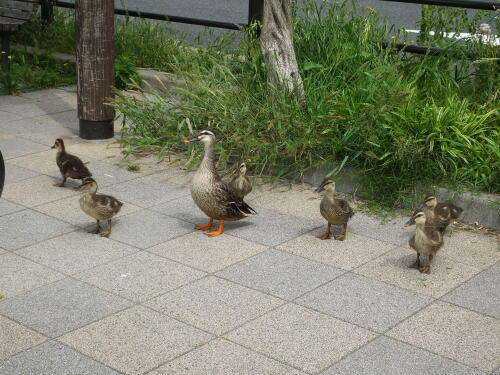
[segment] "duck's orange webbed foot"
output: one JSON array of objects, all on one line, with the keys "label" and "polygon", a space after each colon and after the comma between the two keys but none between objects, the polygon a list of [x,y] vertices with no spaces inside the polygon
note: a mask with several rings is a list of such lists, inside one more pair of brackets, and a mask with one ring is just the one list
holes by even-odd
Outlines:
[{"label": "duck's orange webbed foot", "polygon": [[213,220],[214,219],[210,218],[207,224],[203,225],[201,224],[195,225],[195,229],[200,230],[210,230],[213,225]]},{"label": "duck's orange webbed foot", "polygon": [[210,232],[206,233],[204,233],[208,236],[213,237],[221,235],[224,231],[224,220],[220,220],[218,229],[215,231]]}]

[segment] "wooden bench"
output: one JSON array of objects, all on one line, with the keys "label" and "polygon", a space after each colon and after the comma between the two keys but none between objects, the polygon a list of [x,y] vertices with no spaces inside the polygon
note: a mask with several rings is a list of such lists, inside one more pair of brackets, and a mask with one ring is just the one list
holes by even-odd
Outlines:
[{"label": "wooden bench", "polygon": [[13,33],[20,30],[23,25],[32,20],[35,14],[35,2],[30,2],[19,0],[0,0],[0,26],[2,65],[4,70],[9,70],[10,66],[10,38]]}]

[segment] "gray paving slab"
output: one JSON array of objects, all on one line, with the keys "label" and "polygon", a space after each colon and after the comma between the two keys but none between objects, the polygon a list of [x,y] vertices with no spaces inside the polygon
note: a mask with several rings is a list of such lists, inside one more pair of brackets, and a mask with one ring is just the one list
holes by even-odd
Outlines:
[{"label": "gray paving slab", "polygon": [[66,104],[55,100],[51,101],[31,101],[27,103],[6,105],[0,106],[0,111],[3,111],[15,114],[23,118],[29,118],[37,116],[61,112],[73,109]]},{"label": "gray paving slab", "polygon": [[349,230],[354,233],[386,242],[398,245],[407,244],[412,232],[412,228],[404,228],[404,223],[409,219],[404,217],[399,217],[386,219],[374,216],[370,216],[361,214],[359,215],[354,215],[352,219],[349,222]]},{"label": "gray paving slab", "polygon": [[485,316],[457,306],[442,302],[435,302],[389,331],[386,335],[449,358],[473,368],[477,368],[485,372],[490,372],[500,365],[500,326],[497,319]]},{"label": "gray paving slab", "polygon": [[44,265],[63,273],[71,275],[123,257],[131,254],[140,250],[110,239],[82,232],[74,232],[50,239],[16,251],[16,253]]},{"label": "gray paving slab", "polygon": [[493,375],[500,375],[500,368],[499,366],[496,370],[491,373]]},{"label": "gray paving slab", "polygon": [[99,375],[118,375],[119,373],[71,349],[60,343],[52,341],[23,352],[4,361],[0,361],[0,374],[3,375]]},{"label": "gray paving slab", "polygon": [[26,209],[24,208],[26,207],[21,206],[0,198],[0,216],[2,216]]},{"label": "gray paving slab", "polygon": [[59,339],[80,352],[128,375],[142,374],[210,340],[213,336],[150,309],[140,306],[136,306],[118,313],[68,334]]},{"label": "gray paving slab", "polygon": [[143,249],[145,249],[174,238],[194,231],[193,227],[190,223],[184,222],[174,218],[169,217],[153,211],[144,210],[129,214],[116,220],[116,224],[113,224],[113,232],[110,237],[121,242]]},{"label": "gray paving slab", "polygon": [[258,211],[258,215],[252,216],[236,222],[227,222],[225,228],[228,234],[248,240],[260,243],[264,245],[275,246],[300,236],[319,226],[318,223],[310,220],[289,215],[282,214],[260,208],[254,208]]},{"label": "gray paving slab", "polygon": [[139,252],[81,273],[75,276],[79,279],[96,286],[137,302],[146,300],[176,288],[197,279],[204,277],[205,273],[147,252]]},{"label": "gray paving slab", "polygon": [[331,367],[320,374],[325,375],[412,375],[485,375],[482,371],[472,368],[466,366],[424,350],[415,347],[386,337],[379,337],[335,364]]},{"label": "gray paving slab", "polygon": [[277,248],[284,251],[336,267],[348,270],[355,268],[395,248],[396,245],[351,233],[348,233],[348,238],[344,241],[337,241],[333,239],[327,240],[322,240],[317,237],[325,232],[325,228],[322,227],[278,246]]},{"label": "gray paving slab", "polygon": [[213,276],[210,276],[155,298],[145,303],[147,306],[202,329],[218,335],[231,330],[251,319],[259,316],[276,307],[285,303],[284,301],[259,292]]},{"label": "gray paving slab", "polygon": [[71,94],[70,92],[66,91],[61,88],[53,88],[49,89],[46,89],[29,92],[19,93],[19,97],[29,99],[31,102],[36,101],[34,102],[41,101],[46,101],[50,99],[56,99],[63,97],[70,96]]},{"label": "gray paving slab", "polygon": [[29,348],[37,345],[47,340],[46,337],[28,328],[24,327],[10,319],[7,318],[0,315],[0,370],[2,366],[1,364],[3,360]]},{"label": "gray paving slab", "polygon": [[43,286],[20,295],[0,301],[0,313],[49,337],[56,337],[121,310],[131,305],[129,301],[101,290],[77,280],[67,278],[62,280]]},{"label": "gray paving slab", "polygon": [[276,250],[270,249],[253,257],[225,269],[217,273],[218,276],[273,295],[284,299],[291,300],[339,276],[345,271],[300,257],[292,255]]},{"label": "gray paving slab", "polygon": [[194,375],[300,375],[304,373],[257,353],[225,340],[219,339],[210,342],[200,348],[198,348],[158,368],[150,373],[152,375],[183,375],[187,374]]},{"label": "gray paving slab", "polygon": [[24,180],[28,178],[34,177],[39,175],[39,173],[25,168],[19,167],[9,163],[5,163],[5,184],[9,184],[18,182]]},{"label": "gray paving slab", "polygon": [[22,119],[22,117],[18,115],[2,110],[0,112],[0,129],[4,130],[5,125],[8,125],[8,122],[16,121],[17,120]]},{"label": "gray paving slab", "polygon": [[25,246],[31,245],[37,242],[69,232],[74,231],[76,227],[32,210],[24,210],[0,217],[0,228],[2,228],[2,235],[0,238],[0,246],[7,250],[15,250]]},{"label": "gray paving slab", "polygon": [[500,263],[497,264],[477,275],[442,298],[442,300],[453,303],[490,316],[500,319]]},{"label": "gray paving slab", "polygon": [[170,200],[177,199],[190,193],[182,186],[166,182],[161,184],[152,176],[147,176],[114,185],[113,187],[102,189],[102,193],[120,197],[125,201],[133,204],[137,206],[147,208]]},{"label": "gray paving slab", "polygon": [[25,104],[30,103],[30,100],[19,95],[0,95],[0,106],[12,105],[17,104]]},{"label": "gray paving slab", "polygon": [[244,346],[291,365],[309,373],[316,373],[338,361],[344,356],[358,348],[376,336],[375,334],[369,331],[334,318],[294,304],[287,304],[257,319],[250,322],[226,335],[228,339]]},{"label": "gray paving slab", "polygon": [[403,289],[357,275],[349,273],[341,276],[329,283],[299,298],[296,302],[319,311],[378,332],[382,333],[433,301],[430,297],[421,296]]},{"label": "gray paving slab", "polygon": [[176,199],[151,207],[150,209],[175,218],[195,224],[200,224],[205,223],[209,220],[204,213],[197,207],[190,195],[186,195]]},{"label": "gray paving slab", "polygon": [[496,238],[482,234],[465,231],[452,231],[448,230],[444,239],[445,245],[440,253],[458,262],[483,270],[500,261],[500,240]]},{"label": "gray paving slab", "polygon": [[62,178],[56,179],[43,175],[39,176],[23,180],[19,182],[11,184],[5,186],[2,197],[8,200],[31,208],[46,203],[63,199],[70,196],[76,196],[79,194],[73,188],[67,187],[63,188],[54,186],[55,183],[60,183]]},{"label": "gray paving slab", "polygon": [[414,250],[407,248],[397,248],[353,270],[353,272],[416,292],[438,298],[447,293],[481,271],[477,268],[461,263],[459,263],[438,253],[434,259],[431,272],[430,274],[422,274],[415,268],[416,254]]},{"label": "gray paving slab", "polygon": [[11,253],[0,255],[0,293],[5,297],[9,298],[38,287],[64,278],[65,275]]},{"label": "gray paving slab", "polygon": [[47,150],[49,147],[45,145],[20,138],[16,137],[8,136],[0,136],[0,149],[2,153],[4,160],[7,160],[19,157],[25,155]]},{"label": "gray paving slab", "polygon": [[41,123],[36,128],[28,129],[19,134],[22,138],[26,139],[46,145],[51,147],[54,143],[55,139],[59,138],[63,138],[66,146],[72,144],[84,141],[79,136],[78,129],[72,129],[65,127],[61,125],[57,125],[52,123]]},{"label": "gray paving slab", "polygon": [[[130,180],[135,179],[140,177],[140,174],[133,172],[127,170],[126,168],[113,165],[109,163],[105,161],[96,161],[90,162],[87,166],[91,172],[99,187],[99,190],[107,186],[113,185]],[[114,191],[112,195],[116,195],[118,193]]]},{"label": "gray paving slab", "polygon": [[216,272],[225,268],[230,265],[241,261],[266,250],[266,246],[238,238],[227,234],[215,237],[209,237],[200,231],[196,231],[165,242],[148,249],[148,251],[167,258],[172,259],[189,266],[208,272]]}]

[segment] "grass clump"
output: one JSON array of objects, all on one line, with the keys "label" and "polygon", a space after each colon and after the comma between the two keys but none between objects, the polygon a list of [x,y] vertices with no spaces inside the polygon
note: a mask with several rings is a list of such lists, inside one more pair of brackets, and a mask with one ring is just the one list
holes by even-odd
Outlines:
[{"label": "grass clump", "polygon": [[76,77],[75,65],[71,63],[63,62],[53,59],[46,53],[42,54],[36,53],[33,54],[21,49],[13,49],[11,55],[11,67],[10,71],[0,71],[0,94],[9,94],[21,91],[28,91],[36,89],[70,85],[75,83]]}]

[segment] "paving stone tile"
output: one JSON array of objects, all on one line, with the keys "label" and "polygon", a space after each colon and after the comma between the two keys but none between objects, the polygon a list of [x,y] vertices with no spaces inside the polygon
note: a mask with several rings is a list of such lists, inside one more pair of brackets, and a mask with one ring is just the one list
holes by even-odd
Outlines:
[{"label": "paving stone tile", "polygon": [[[50,147],[54,144],[55,139],[60,138],[64,140],[66,146],[84,141],[79,136],[78,129],[71,129],[55,123],[53,122],[42,122],[36,127],[29,128],[29,131],[25,131],[20,134],[22,138],[43,144]],[[46,121],[45,116],[38,118],[34,118],[38,121]],[[35,119],[24,120],[27,121],[31,121]],[[75,121],[77,118],[75,114]]]},{"label": "paving stone tile", "polygon": [[329,369],[322,373],[322,375],[396,375],[484,375],[484,373],[476,369],[471,368],[445,358],[404,343],[385,337],[379,337],[335,364]]},{"label": "paving stone tile", "polygon": [[60,182],[62,179],[55,180],[50,177],[42,175],[11,184],[5,186],[2,196],[10,201],[29,207],[33,207],[64,198],[78,195],[78,192],[68,187],[64,188],[53,186],[55,182]]},{"label": "paving stone tile", "polygon": [[178,358],[151,372],[151,375],[218,375],[222,374],[227,375],[300,375],[304,373],[235,344],[225,340],[217,339]]},{"label": "paving stone tile", "polygon": [[[79,202],[80,196],[71,196],[67,198],[58,200],[38,206],[37,205],[36,210],[61,220],[81,228],[87,228],[96,225],[95,219],[89,216],[81,210]],[[121,220],[119,218],[142,209],[129,203],[125,203],[118,214],[113,217],[113,231],[114,229],[114,224],[117,224]],[[101,225],[107,225],[104,221]]]},{"label": "paving stone tile", "polygon": [[299,298],[296,302],[324,313],[378,332],[382,333],[433,301],[433,299],[412,293],[408,291],[357,275],[349,273],[343,275],[329,283]]},{"label": "paving stone tile", "polygon": [[219,335],[233,329],[251,319],[263,314],[272,309],[284,303],[284,301],[270,296],[218,278],[210,276],[155,298],[145,303],[147,306],[202,329]]},{"label": "paving stone tile", "polygon": [[18,120],[23,118],[21,116],[8,112],[6,112],[2,110],[1,112],[0,110],[0,129],[3,130],[3,125],[8,123],[9,122]]},{"label": "paving stone tile", "polygon": [[[48,174],[56,176],[59,180],[61,177],[58,167],[56,163],[56,151],[51,149],[45,151],[41,152],[34,153],[26,156],[18,157],[9,161],[10,164],[37,172],[41,174]],[[82,161],[86,163],[87,159]]]},{"label": "paving stone tile", "polygon": [[201,344],[210,340],[212,336],[197,329],[179,322],[162,314],[141,306],[136,306],[101,320],[62,337],[61,341],[81,352],[101,362],[126,374],[142,374],[164,363]]},{"label": "paving stone tile", "polygon": [[22,324],[30,327],[50,337],[56,337],[76,329],[132,305],[129,301],[113,295],[76,280],[67,278],[62,280],[46,285],[17,296],[0,301],[0,313]]},{"label": "paving stone tile", "polygon": [[0,363],[0,374],[3,375],[105,375],[118,375],[119,373],[71,349],[60,343],[52,341],[41,345],[21,353],[8,359]]},{"label": "paving stone tile", "polygon": [[14,254],[7,253],[0,256],[0,294],[8,298],[38,287],[64,278],[64,275],[40,265],[32,262]]},{"label": "paving stone tile", "polygon": [[470,266],[456,262],[438,253],[432,264],[432,269],[430,274],[421,274],[414,266],[416,259],[416,252],[408,248],[397,248],[354,270],[353,272],[416,292],[438,298],[444,295],[476,274],[480,272],[480,270]]},{"label": "paving stone tile", "polygon": [[500,326],[497,320],[456,306],[441,302],[435,302],[389,331],[387,335],[452,359],[469,366],[488,372],[496,368],[500,363]]},{"label": "paving stone tile", "polygon": [[305,293],[341,275],[344,271],[306,259],[271,249],[257,255],[244,261],[229,267],[217,273],[218,276],[252,288],[257,289],[284,299],[292,300]]},{"label": "paving stone tile", "polygon": [[25,208],[25,207],[15,204],[0,198],[0,216],[2,216],[26,209]]},{"label": "paving stone tile", "polygon": [[0,254],[2,254],[6,253],[6,250],[5,250],[1,248],[0,249]]},{"label": "paving stone tile", "polygon": [[283,184],[272,185],[266,184],[262,184],[254,179],[253,189],[252,193],[247,196],[246,200],[252,206],[262,207],[285,214],[287,214],[312,220],[319,224],[325,222],[319,211],[319,206],[322,198],[321,195],[314,192],[314,187],[306,184],[295,184],[297,185]]},{"label": "paving stone tile", "polygon": [[279,213],[263,209],[258,209],[258,215],[251,216],[236,222],[227,222],[225,229],[228,234],[248,240],[271,246],[275,246],[300,236],[319,226],[318,223],[305,219]]},{"label": "paving stone tile", "polygon": [[24,155],[35,153],[47,150],[49,148],[48,146],[26,140],[18,137],[8,136],[2,135],[4,136],[0,136],[0,149],[2,153],[4,160],[14,159],[20,157]]},{"label": "paving stone tile", "polygon": [[160,184],[156,179],[151,176],[144,177],[121,183],[102,190],[103,194],[109,194],[121,197],[125,201],[144,208],[150,207],[166,201],[172,200],[184,196],[188,193],[185,188],[175,184],[167,183]]},{"label": "paving stone tile", "polygon": [[494,375],[500,375],[500,367],[498,367],[495,371],[490,374]]},{"label": "paving stone tile", "polygon": [[66,105],[62,103],[58,103],[55,101],[39,101],[35,102],[31,101],[27,103],[6,105],[0,106],[0,111],[3,111],[15,114],[23,118],[29,118],[37,116],[60,112],[66,111],[71,108]]},{"label": "paving stone tile", "polygon": [[309,373],[316,373],[337,361],[350,352],[358,348],[376,336],[374,333],[320,313],[292,304],[287,304],[245,325],[226,335],[228,339],[289,364]]},{"label": "paving stone tile", "polygon": [[22,168],[9,163],[5,163],[5,184],[9,184],[14,183],[39,175],[39,173],[32,171],[28,169]]},{"label": "paving stone tile", "polygon": [[161,257],[145,252],[139,252],[112,262],[97,267],[74,276],[81,280],[135,301],[144,301],[160,294],[171,290],[197,279],[202,278],[206,274],[202,272]]},{"label": "paving stone tile", "polygon": [[[152,207],[149,209],[159,212],[168,216],[172,217],[195,224],[200,224],[208,222],[208,217],[197,207],[189,193],[186,195]],[[215,223],[218,225],[218,222]]]},{"label": "paving stone tile", "polygon": [[106,161],[92,161],[87,166],[92,173],[93,177],[98,183],[99,190],[107,186],[113,185],[140,177],[139,173],[128,171],[126,168],[117,166],[111,164]]},{"label": "paving stone tile", "polygon": [[[85,141],[70,145],[66,147],[67,151],[72,154],[77,155],[83,160],[85,159],[90,161],[105,160],[118,156],[122,156],[121,151],[119,144],[114,140],[105,140],[89,141],[87,140]],[[78,126],[78,121],[74,123]]]},{"label": "paving stone tile", "polygon": [[[26,328],[11,320],[0,315],[0,361],[7,358],[17,353],[39,344],[47,340],[47,338],[40,334],[30,329]],[[1,361],[0,363],[0,374],[1,372]]]},{"label": "paving stone tile", "polygon": [[463,231],[456,231],[445,236],[445,244],[440,254],[462,263],[481,269],[485,269],[494,264],[500,261],[500,243],[498,239],[488,236],[482,234]]},{"label": "paving stone tile", "polygon": [[20,97],[30,100],[30,102],[45,101],[52,99],[56,101],[60,98],[72,95],[72,94],[60,88],[53,88],[49,89],[46,89],[29,92],[21,93]]},{"label": "paving stone tile", "polygon": [[404,223],[409,219],[406,217],[398,217],[387,220],[376,216],[370,216],[360,213],[356,213],[349,222],[349,230],[353,233],[364,236],[373,238],[382,241],[399,245],[407,244],[411,234],[414,229],[410,228],[404,228]]},{"label": "paving stone tile", "polygon": [[17,104],[25,104],[30,102],[28,99],[18,95],[0,95],[0,106],[12,105]]},{"label": "paving stone tile", "polygon": [[32,260],[36,262],[47,266],[66,274],[74,274],[131,254],[138,251],[137,249],[104,237],[94,235],[80,232],[74,232],[35,244],[17,251],[16,253]]},{"label": "paving stone tile", "polygon": [[73,226],[32,210],[24,210],[0,217],[0,228],[2,228],[2,235],[0,238],[0,246],[7,250],[15,250],[58,235],[73,231],[75,229]]},{"label": "paving stone tile", "polygon": [[325,232],[325,228],[320,228],[283,244],[278,246],[278,249],[316,261],[347,270],[351,270],[395,248],[395,245],[369,238],[350,233],[345,241],[327,240],[322,240],[317,237]]},{"label": "paving stone tile", "polygon": [[122,217],[113,226],[113,230],[111,238],[139,248],[144,249],[185,234],[195,230],[191,224],[148,210],[142,210]]},{"label": "paving stone tile", "polygon": [[148,251],[207,272],[216,272],[225,268],[230,265],[238,262],[266,250],[265,246],[227,235],[211,238],[205,235],[200,231],[196,231],[163,243],[148,249]]},{"label": "paving stone tile", "polygon": [[442,298],[445,301],[453,303],[481,313],[489,315],[494,317],[500,320],[500,263],[497,264],[477,275]]}]

